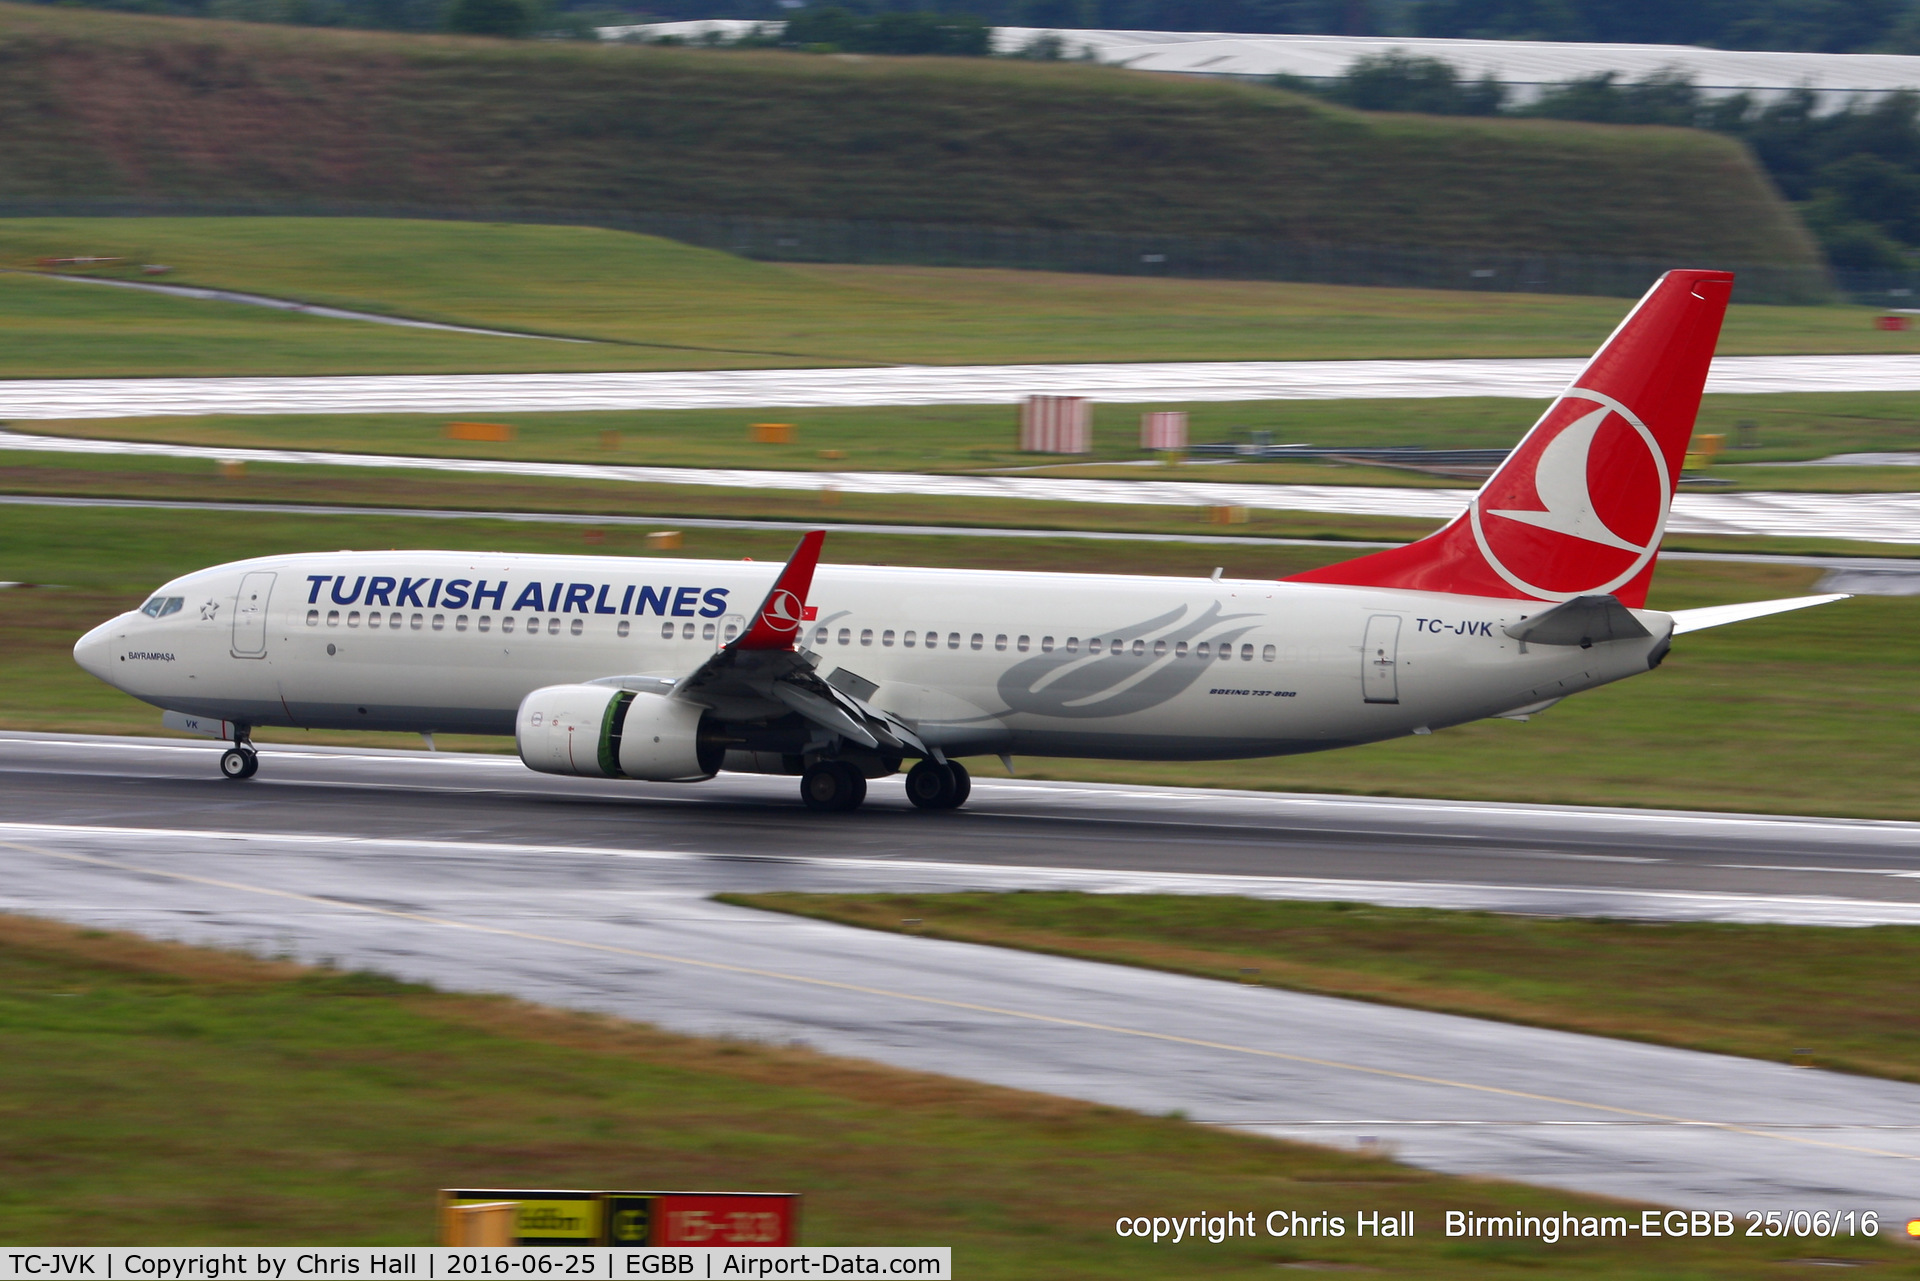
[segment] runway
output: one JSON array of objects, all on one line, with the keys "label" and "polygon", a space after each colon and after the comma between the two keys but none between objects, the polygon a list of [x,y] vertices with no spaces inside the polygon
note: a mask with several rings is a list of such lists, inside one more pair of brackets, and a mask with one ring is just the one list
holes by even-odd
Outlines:
[{"label": "runway", "polygon": [[528,775],[514,761],[421,753],[268,749],[254,784],[217,780],[209,745],[18,734],[0,738],[0,853],[8,868],[0,908],[364,967],[456,988],[503,992],[697,1032],[804,1042],[837,1053],[1321,1143],[1382,1144],[1414,1164],[1709,1209],[1867,1208],[1901,1221],[1920,1203],[1920,1087],[1628,1043],[809,922],[712,904],[718,889],[899,889],[1060,885],[1292,893],[1317,875],[1322,888],[1557,905],[1693,904],[1773,901],[1786,915],[1842,904],[1824,891],[1854,887],[1851,912],[1915,919],[1920,826],[1804,821],[981,781],[969,811],[914,813],[881,785],[871,811],[822,819],[802,811],[783,780],[738,779],[709,788],[612,787]]},{"label": "runway", "polygon": [[[232,461],[272,465],[349,467],[758,490],[821,492],[1179,507],[1241,506],[1254,509],[1415,518],[1443,522],[1463,511],[1473,491],[1378,486],[1249,484],[1226,482],[1147,480],[1136,481],[900,472],[796,471],[640,466],[347,453],[325,451],[220,447],[38,435],[0,430],[0,451]],[[1920,493],[1681,493],[1675,496],[1666,528],[1667,534],[1816,537],[1901,543],[1920,542]]]},{"label": "runway", "polygon": [[983,762],[966,810],[937,818],[910,808],[896,780],[875,782],[868,805],[852,816],[816,816],[802,809],[794,779],[730,774],[700,785],[648,784],[535,775],[510,755],[264,746],[259,778],[241,785],[218,778],[218,745],[208,741],[0,733],[0,813],[15,822],[135,830],[322,835],[343,840],[467,841],[518,848],[650,849],[728,859],[816,860],[843,869],[871,865],[877,888],[907,864],[945,884],[1219,892],[1581,914],[1837,924],[1920,923],[1920,823],[1046,782],[998,777],[998,766]]},{"label": "runway", "polygon": [[[1292,400],[1502,397],[1546,399],[1558,394],[1584,366],[1584,358],[1523,359],[1169,362],[694,371],[556,374],[0,380],[0,421],[167,415],[348,413],[469,413],[1014,404],[1033,394],[1080,395],[1119,404]],[[1920,390],[1920,355],[1726,356],[1714,360],[1706,387],[1709,395]]]}]

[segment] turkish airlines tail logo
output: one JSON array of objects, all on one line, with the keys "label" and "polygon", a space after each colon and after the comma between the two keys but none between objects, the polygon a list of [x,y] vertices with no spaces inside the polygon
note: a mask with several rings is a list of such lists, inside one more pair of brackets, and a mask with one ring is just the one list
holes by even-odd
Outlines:
[{"label": "turkish airlines tail logo", "polygon": [[1419,542],[1295,576],[1293,580],[1536,600],[1564,600],[1583,594],[1612,593],[1630,606],[1642,606],[1732,283],[1729,272],[1676,271],[1658,281],[1453,523]]}]

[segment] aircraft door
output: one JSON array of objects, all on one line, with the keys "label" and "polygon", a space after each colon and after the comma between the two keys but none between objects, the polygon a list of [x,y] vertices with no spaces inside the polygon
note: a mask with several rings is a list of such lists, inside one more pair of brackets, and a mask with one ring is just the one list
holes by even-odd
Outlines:
[{"label": "aircraft door", "polygon": [[232,655],[241,658],[265,658],[267,645],[267,609],[276,574],[271,571],[253,571],[243,576],[237,595],[233,620]]},{"label": "aircraft door", "polygon": [[1397,647],[1402,620],[1398,615],[1375,615],[1369,618],[1366,629],[1362,655],[1363,698],[1366,703],[1395,704],[1399,702],[1397,684]]},{"label": "aircraft door", "polygon": [[747,625],[743,615],[729,614],[720,619],[720,626],[716,640],[716,648],[723,648],[743,633]]}]

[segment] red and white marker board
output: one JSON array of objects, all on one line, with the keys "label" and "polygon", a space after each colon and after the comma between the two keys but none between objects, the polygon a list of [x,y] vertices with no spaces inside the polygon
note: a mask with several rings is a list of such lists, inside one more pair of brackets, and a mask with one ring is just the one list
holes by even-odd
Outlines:
[{"label": "red and white marker board", "polygon": [[1022,406],[1020,429],[1020,449],[1025,452],[1065,454],[1082,454],[1091,452],[1091,404],[1085,397],[1042,395],[1028,397]]}]

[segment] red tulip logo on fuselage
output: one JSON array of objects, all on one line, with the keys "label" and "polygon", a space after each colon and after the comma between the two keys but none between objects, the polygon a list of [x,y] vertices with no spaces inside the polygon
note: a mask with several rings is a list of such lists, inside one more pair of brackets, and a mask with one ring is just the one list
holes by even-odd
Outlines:
[{"label": "red tulip logo on fuselage", "polygon": [[1613,591],[1639,574],[1653,558],[1661,541],[1670,490],[1668,470],[1655,438],[1637,416],[1613,398],[1576,388],[1559,400],[1479,494],[1469,510],[1473,533],[1489,565],[1509,584],[1541,599],[1568,599],[1578,595]]},{"label": "red tulip logo on fuselage", "polygon": [[804,605],[793,592],[781,588],[771,595],[762,613],[762,619],[771,630],[781,633],[791,633],[798,630],[804,611]]}]

